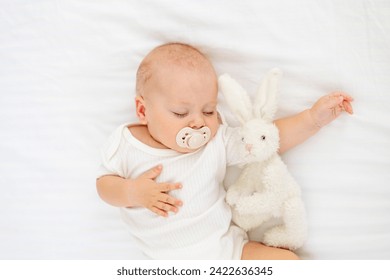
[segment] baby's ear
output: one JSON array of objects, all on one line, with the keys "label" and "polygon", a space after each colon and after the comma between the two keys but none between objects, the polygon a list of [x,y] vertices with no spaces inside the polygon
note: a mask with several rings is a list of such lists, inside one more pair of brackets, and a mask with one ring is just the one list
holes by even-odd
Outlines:
[{"label": "baby's ear", "polygon": [[146,116],[146,112],[145,101],[143,97],[141,96],[137,96],[135,97],[136,113],[139,120],[140,124],[142,124],[146,125],[147,123]]}]

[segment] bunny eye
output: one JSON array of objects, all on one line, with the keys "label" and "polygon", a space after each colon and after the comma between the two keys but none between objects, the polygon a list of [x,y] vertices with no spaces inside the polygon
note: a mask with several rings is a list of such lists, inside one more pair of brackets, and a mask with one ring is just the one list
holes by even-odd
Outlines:
[{"label": "bunny eye", "polygon": [[241,141],[244,142],[245,140],[244,136],[243,138],[242,136]]},{"label": "bunny eye", "polygon": [[266,138],[266,136],[262,135],[261,138],[261,140],[265,140]]}]

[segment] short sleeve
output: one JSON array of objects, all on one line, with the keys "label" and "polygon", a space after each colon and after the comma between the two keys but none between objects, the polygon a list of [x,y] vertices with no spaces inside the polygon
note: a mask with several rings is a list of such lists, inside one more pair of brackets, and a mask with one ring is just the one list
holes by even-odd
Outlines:
[{"label": "short sleeve", "polygon": [[240,152],[240,148],[241,142],[240,136],[239,127],[231,127],[224,125],[223,126],[222,131],[222,135],[226,150],[226,157],[227,165],[229,166],[234,165],[238,165],[243,163],[243,158]]},{"label": "short sleeve", "polygon": [[97,179],[105,175],[117,175],[122,177],[126,177],[123,171],[122,160],[123,156],[121,152],[121,145],[123,130],[126,125],[122,125],[116,129],[110,136],[107,142],[102,148],[100,153],[101,155],[101,162],[98,168],[97,173]]}]

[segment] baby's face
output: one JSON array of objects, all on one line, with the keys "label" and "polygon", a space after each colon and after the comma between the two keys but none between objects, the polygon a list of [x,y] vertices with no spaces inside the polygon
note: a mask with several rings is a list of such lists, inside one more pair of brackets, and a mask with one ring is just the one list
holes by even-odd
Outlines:
[{"label": "baby's face", "polygon": [[218,129],[219,123],[216,109],[218,92],[216,76],[214,72],[207,69],[203,71],[198,69],[187,69],[177,66],[173,66],[168,69],[159,69],[145,86],[143,99],[144,105],[144,119],[140,119],[142,123],[147,124],[149,132],[153,139],[162,144],[168,148],[184,153],[193,151],[186,148],[179,147],[176,141],[176,135],[183,127],[190,127],[194,129],[199,129],[206,126],[211,130],[211,138],[214,137]]}]

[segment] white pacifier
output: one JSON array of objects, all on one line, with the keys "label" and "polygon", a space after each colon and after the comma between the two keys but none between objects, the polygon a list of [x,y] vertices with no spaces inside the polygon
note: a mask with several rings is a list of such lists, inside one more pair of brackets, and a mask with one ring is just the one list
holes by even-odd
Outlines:
[{"label": "white pacifier", "polygon": [[179,131],[176,137],[176,142],[180,147],[184,148],[193,149],[197,149],[204,145],[210,140],[211,132],[209,128],[205,126],[200,129],[193,129],[189,127],[185,127]]}]

